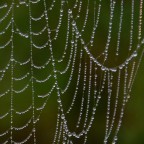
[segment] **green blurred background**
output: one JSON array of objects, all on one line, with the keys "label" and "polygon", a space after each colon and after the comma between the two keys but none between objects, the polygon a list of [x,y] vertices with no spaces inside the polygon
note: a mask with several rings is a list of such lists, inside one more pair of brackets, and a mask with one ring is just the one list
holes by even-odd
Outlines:
[{"label": "green blurred background", "polygon": [[[122,126],[118,136],[118,144],[144,144],[144,96],[143,92],[144,84],[144,65],[143,67],[144,60],[142,60],[131,94],[131,98],[126,107]],[[118,58],[115,58],[115,54],[119,23],[121,1],[117,0],[113,22],[112,37],[111,41],[107,66],[115,66],[123,62],[130,55],[128,51],[130,32],[131,4],[132,6],[132,1],[124,1],[124,13],[121,37],[120,50],[120,54]],[[55,90],[48,99],[47,104],[40,117],[40,121],[36,125],[36,135],[38,144],[51,144],[54,137],[56,123],[57,107],[57,95]],[[100,55],[103,51],[106,43],[107,38],[110,9],[110,2],[106,0],[102,0],[102,7],[100,17],[99,25],[96,33],[94,45],[91,49],[91,53],[96,57]],[[96,114],[96,119],[88,135],[88,144],[99,144],[103,143],[105,123],[105,119],[106,99],[104,94],[101,102],[98,108],[98,112]],[[62,23],[57,40],[52,43],[53,47],[54,56],[57,60],[62,56],[64,48],[67,28],[67,13],[68,9],[73,7],[75,1],[69,0],[69,5],[64,7],[64,14]],[[30,57],[30,38],[26,39],[15,33],[14,36],[14,58],[19,61],[24,62]],[[14,17],[15,23],[14,27],[19,29],[24,33],[29,33],[29,17],[28,8],[24,5],[18,6],[19,1],[15,0]],[[31,85],[23,94],[14,94],[14,109],[22,111],[29,107],[32,101],[31,94]],[[78,50],[78,55],[76,59],[76,63],[73,80],[68,91],[62,97],[64,108],[67,109],[72,99],[76,83],[79,60],[79,52],[81,47],[79,41]],[[36,98],[37,94],[45,94],[50,90],[54,83],[54,79],[53,78],[43,84],[34,83],[35,95],[35,103],[36,107],[40,107],[46,99]],[[90,0],[88,22],[83,35],[83,39],[89,43],[94,21],[93,19],[94,15],[94,0]],[[50,56],[50,52],[48,48],[40,50],[33,48],[33,60],[36,65],[41,65],[47,61]],[[57,28],[61,0],[56,0],[55,6],[52,11],[48,11],[50,28],[53,29]],[[133,45],[132,52],[136,47],[138,42],[137,38],[138,34],[138,20],[140,0],[135,1],[134,24],[134,30]],[[68,116],[70,128],[73,128],[78,117],[76,113],[80,111],[78,106],[80,102],[82,94],[82,88],[81,86],[77,98],[76,105],[70,116]],[[7,46],[6,48],[0,50],[0,69],[3,69],[10,60],[11,46]],[[32,110],[23,116],[19,116],[13,113],[14,126],[21,126],[28,122],[32,115]],[[9,68],[6,73],[3,80],[0,83],[0,94],[10,88],[11,78],[11,69]],[[10,93],[0,99],[0,115],[6,113],[10,107]],[[32,129],[32,124],[30,124],[28,128],[20,131],[13,131],[14,140],[19,141],[25,139]],[[25,66],[15,65],[14,70],[14,77],[20,77],[24,75],[28,72],[30,72],[30,63]],[[34,69],[34,76],[40,79],[46,78],[52,71],[52,66],[51,63],[43,70],[38,70]],[[44,9],[43,0],[36,4],[31,4],[32,12],[33,17],[38,17],[42,14]],[[80,18],[76,20],[79,29],[81,29],[84,21],[87,5],[87,0],[82,0],[82,9],[80,14]],[[34,43],[38,45],[43,45],[47,40],[47,31],[39,36],[33,38]],[[10,115],[4,119],[0,121],[0,133],[1,133],[10,127]],[[38,22],[32,22],[32,31],[37,32],[41,30],[46,24],[45,19]],[[11,38],[11,28],[9,28],[4,35],[0,36],[0,45],[2,45]],[[29,81],[30,77],[28,77],[20,82],[14,82],[14,89],[18,90],[23,88]],[[64,88],[68,80],[70,73],[70,69],[67,74],[63,76],[59,76],[58,80],[62,88]],[[8,2],[8,7],[0,11],[0,18],[4,16],[8,10],[12,2],[8,0],[0,0],[0,6]],[[68,54],[62,64],[57,64],[56,68],[60,70],[64,69],[68,61],[70,50],[70,46],[68,46]],[[0,23],[0,31],[3,30],[11,19],[11,12],[6,19]],[[89,60],[86,53],[84,53],[83,66],[85,61],[89,62]],[[8,134],[0,139],[0,143],[7,139],[10,135]],[[46,0],[47,8],[52,4],[52,0]],[[74,140],[74,143],[79,144],[83,143],[83,140]],[[100,1],[96,0],[96,16],[98,8],[99,2]],[[27,143],[32,144],[34,140],[30,139]],[[74,10],[74,18],[76,15],[78,10]],[[56,31],[52,32],[52,37],[54,37]],[[142,35],[144,38],[144,29],[142,30]],[[39,112],[36,112],[36,116],[38,116]],[[101,57],[98,61],[102,62]],[[144,23],[142,26],[144,28]],[[82,81],[80,81],[81,85]]]}]

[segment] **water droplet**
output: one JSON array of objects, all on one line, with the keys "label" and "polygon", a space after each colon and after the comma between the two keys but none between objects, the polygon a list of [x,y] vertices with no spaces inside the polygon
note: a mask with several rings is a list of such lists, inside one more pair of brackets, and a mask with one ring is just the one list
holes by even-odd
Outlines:
[{"label": "water droplet", "polygon": [[105,71],[106,69],[103,65],[101,68],[102,71]]},{"label": "water droplet", "polygon": [[69,14],[72,14],[72,10],[70,8],[68,11]]},{"label": "water droplet", "polygon": [[133,57],[137,57],[137,52],[136,50],[133,54]]},{"label": "water droplet", "polygon": [[61,119],[64,119],[65,117],[63,113],[61,116]]},{"label": "water droplet", "polygon": [[61,103],[61,99],[59,97],[57,101],[59,103]]}]

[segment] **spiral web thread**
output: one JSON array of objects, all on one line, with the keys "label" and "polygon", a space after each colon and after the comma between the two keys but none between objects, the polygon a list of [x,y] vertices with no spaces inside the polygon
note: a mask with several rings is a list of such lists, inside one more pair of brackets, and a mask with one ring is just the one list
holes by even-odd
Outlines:
[{"label": "spiral web thread", "polygon": [[[124,114],[125,106],[129,99],[134,81],[144,53],[143,44],[144,44],[143,33],[143,0],[138,1],[132,0],[129,5],[131,11],[129,17],[130,17],[129,42],[126,52],[128,52],[126,59],[122,63],[112,67],[107,66],[111,49],[111,45],[114,19],[117,5],[121,6],[119,16],[117,19],[118,23],[118,28],[116,36],[116,45],[114,50],[114,56],[118,59],[122,58],[120,52],[123,47],[121,46],[123,26],[125,13],[125,6],[126,2],[122,0],[118,2],[114,0],[110,0],[107,5],[109,5],[109,19],[106,42],[102,51],[98,56],[94,56],[92,49],[96,51],[95,44],[98,29],[100,24],[104,0],[76,0],[72,3],[67,0],[52,0],[50,6],[46,0],[12,0],[10,1],[0,2],[0,13],[4,12],[4,15],[0,15],[0,54],[8,54],[4,52],[9,49],[10,56],[7,63],[3,66],[4,61],[1,61],[0,78],[1,87],[0,90],[0,101],[8,103],[9,108],[5,114],[3,108],[0,113],[0,125],[5,119],[9,121],[4,131],[0,131],[0,143],[4,144],[9,143],[21,144],[25,143],[29,143],[30,139],[35,144],[37,143],[36,126],[40,120],[40,116],[47,104],[49,98],[55,90],[57,95],[58,111],[56,128],[53,143],[63,143],[72,144],[74,138],[78,139],[83,137],[83,144],[87,143],[88,138],[88,134],[93,124],[98,106],[103,96],[103,94],[106,90],[107,96],[107,106],[106,119],[105,134],[103,142],[105,144],[109,143],[110,136],[111,137],[112,143],[115,144],[118,138],[118,133],[122,123],[122,119]],[[15,37],[21,39],[26,39],[28,46],[29,56],[26,60],[20,61],[15,58],[16,54]],[[81,98],[79,113],[75,127],[76,131],[70,130],[67,119],[67,117],[74,108],[79,93],[81,93]],[[54,45],[60,37],[61,28],[66,27],[66,32],[65,43],[63,53],[59,59],[55,59]],[[29,96],[31,96],[31,103],[25,110],[19,111],[15,108],[15,99],[20,96],[28,90],[30,90]],[[28,26],[25,33],[23,32],[17,23],[16,10],[22,7],[25,7],[27,11],[26,15],[28,16]],[[68,93],[74,76],[75,74],[76,76],[75,86],[72,101],[67,109],[63,108],[65,104],[62,99],[63,95]],[[34,63],[34,52],[36,49],[39,53],[44,50],[48,52],[47,59],[44,64],[38,65]],[[55,13],[55,5],[60,5],[58,23],[55,29],[51,28],[49,13]],[[29,134],[26,138],[20,141],[15,141],[15,133],[27,129],[31,123],[33,125]],[[15,122],[15,116],[20,117],[28,113],[31,115],[27,123],[22,126],[18,127]],[[35,85],[37,84],[41,85],[49,83],[50,80],[51,86],[46,94],[38,94]],[[33,8],[36,4],[37,9],[41,6],[43,10],[42,14],[38,17],[32,16]],[[29,71],[25,74],[17,76],[14,70],[28,66]],[[45,20],[45,26],[38,31],[33,31],[34,23],[43,23]],[[93,24],[90,36],[85,40],[86,31],[89,21]],[[43,79],[36,77],[36,74],[43,70],[48,71],[48,75]],[[60,76],[64,76],[69,75],[64,88],[60,84]],[[40,39],[44,32],[46,36],[46,41],[42,44],[37,44],[36,38]],[[79,20],[84,14],[84,20],[81,27],[77,24]],[[137,35],[136,39],[136,43],[134,46],[134,31],[136,26]],[[66,62],[66,66],[62,71],[58,66]],[[22,88],[18,89],[19,82],[26,83]],[[43,102],[41,106],[37,106],[37,101],[41,100],[42,98]],[[63,18],[66,13],[66,25],[63,26]],[[9,34],[9,39],[5,41],[5,35]],[[7,88],[2,88],[6,80]],[[112,106],[111,99],[115,99],[113,107]],[[135,12],[139,16],[135,21]],[[118,111],[118,107],[120,107],[119,116],[117,116]],[[138,6],[138,11],[136,11],[136,3]],[[23,58],[25,54],[21,53],[21,57]],[[94,9],[89,9],[91,4]],[[88,17],[93,14],[93,19]],[[82,90],[78,90],[81,84]],[[8,102],[4,99],[9,99],[11,100]],[[116,121],[116,117],[118,117],[117,123]],[[124,97],[119,97],[121,95]]]}]

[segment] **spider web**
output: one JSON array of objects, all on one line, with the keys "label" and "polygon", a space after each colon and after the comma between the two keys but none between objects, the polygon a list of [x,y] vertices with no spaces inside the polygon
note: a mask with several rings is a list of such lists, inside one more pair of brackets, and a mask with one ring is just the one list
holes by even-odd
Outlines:
[{"label": "spider web", "polygon": [[[77,140],[81,139],[81,143],[87,143],[88,139],[88,134],[92,127],[102,98],[106,97],[105,127],[103,143],[106,144],[110,142],[114,144],[118,141],[118,132],[119,132],[124,114],[125,107],[131,95],[132,87],[138,71],[144,52],[143,46],[144,42],[143,35],[143,0],[138,1],[132,0],[129,2],[111,0],[107,2],[102,0],[77,0],[73,1],[63,0],[53,0],[49,1],[43,0],[14,0],[10,1],[1,1],[0,4],[0,106],[0,143],[4,144],[9,143],[21,144],[26,143],[37,143],[38,136],[36,127],[39,123],[41,115],[47,107],[49,99],[55,95],[57,98],[57,120],[55,132],[52,143],[65,143],[69,144],[76,143]],[[25,137],[18,140],[17,135],[21,131]],[[22,119],[27,119],[23,125],[19,121]],[[65,98],[69,96],[69,101]],[[126,10],[129,6],[130,11]],[[129,38],[128,41],[124,39]]]}]

